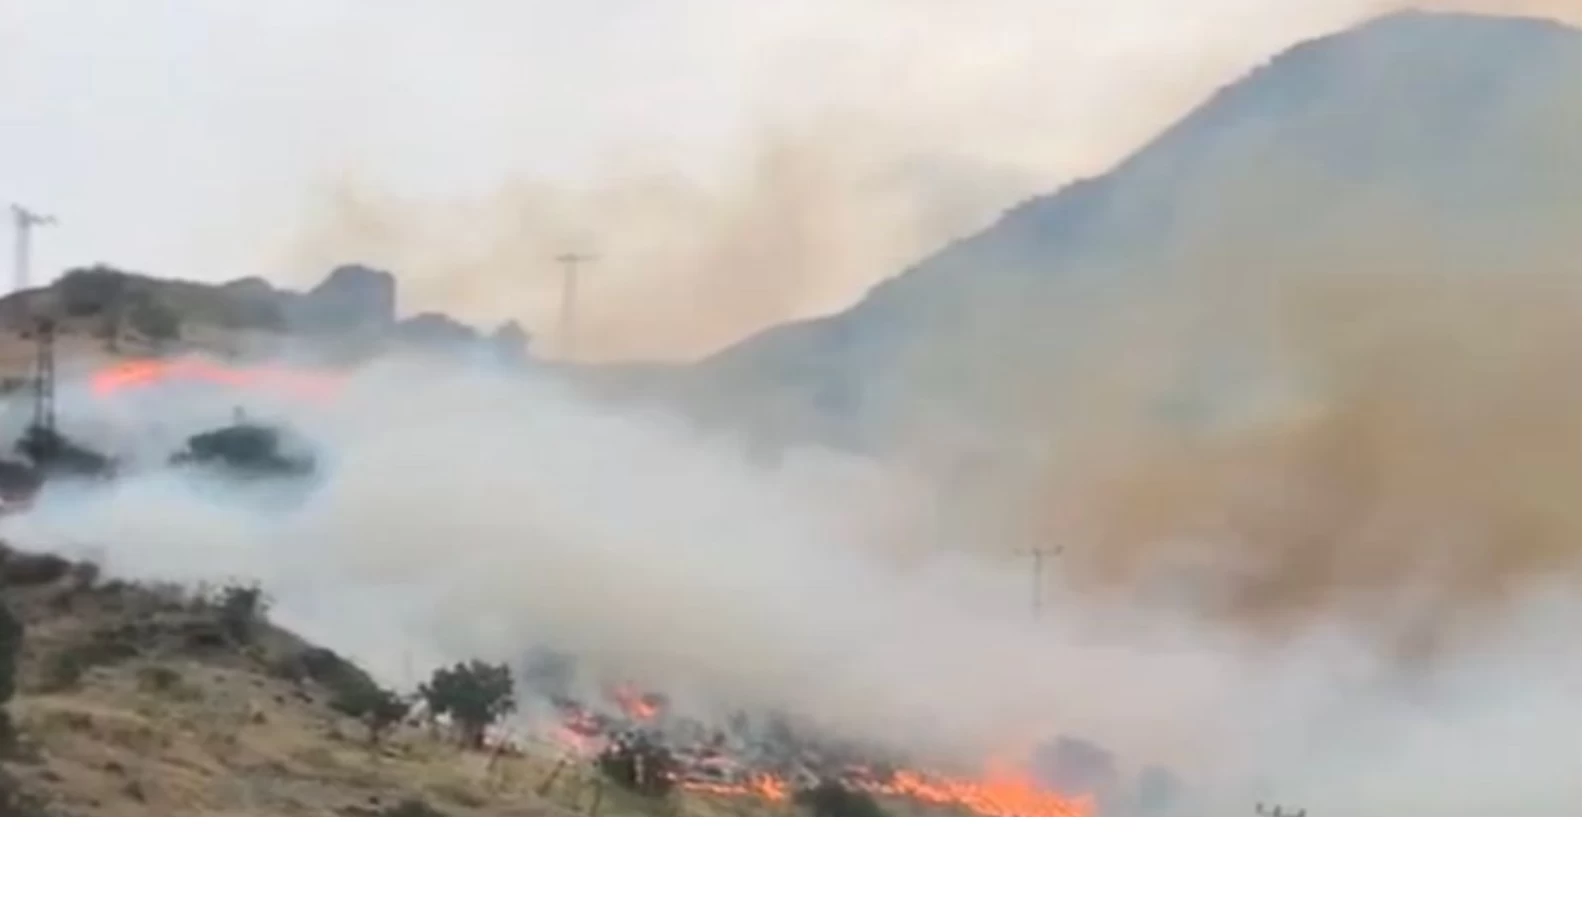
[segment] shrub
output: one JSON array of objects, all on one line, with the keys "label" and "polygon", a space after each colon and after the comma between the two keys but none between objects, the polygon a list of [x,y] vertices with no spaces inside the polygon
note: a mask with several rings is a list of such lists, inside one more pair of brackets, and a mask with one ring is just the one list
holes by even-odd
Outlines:
[{"label": "shrub", "polygon": [[23,624],[6,605],[0,602],[0,708],[3,708],[15,692],[15,680],[20,661],[24,632]]},{"label": "shrub", "polygon": [[346,690],[333,699],[332,707],[363,722],[368,731],[368,742],[372,747],[380,741],[381,735],[404,719],[410,710],[409,702],[402,696],[372,684],[367,687]]},{"label": "shrub", "polygon": [[139,671],[138,680],[140,688],[150,692],[163,693],[171,691],[178,687],[181,681],[181,676],[179,672],[170,667],[162,665],[151,665]]},{"label": "shrub", "polygon": [[450,717],[459,727],[465,744],[473,748],[483,747],[485,730],[495,721],[516,709],[512,674],[506,665],[492,665],[479,660],[472,660],[452,667],[436,669],[428,683],[421,685],[419,691],[432,715]]},{"label": "shrub", "polygon": [[58,283],[62,306],[69,317],[83,317],[101,314],[114,307],[127,283],[127,275],[104,265],[96,265],[91,268],[81,268],[72,270],[63,275]]},{"label": "shrub", "polygon": [[148,298],[141,298],[127,311],[127,321],[129,325],[151,340],[159,342],[179,339],[181,335],[181,322],[179,317],[169,306]]},{"label": "shrub", "polygon": [[795,801],[813,816],[856,817],[881,817],[884,813],[873,797],[861,791],[853,790],[834,780],[824,779],[816,785],[796,794]]},{"label": "shrub", "polygon": [[236,584],[222,588],[219,593],[219,604],[222,627],[231,639],[240,644],[246,644],[252,641],[258,627],[263,620],[270,602],[257,585]]},{"label": "shrub", "polygon": [[340,815],[354,817],[447,817],[446,813],[440,811],[421,799],[409,798],[392,805],[380,806],[377,801],[372,807],[351,806],[341,810]]},{"label": "shrub", "polygon": [[[15,680],[19,665],[24,632],[23,624],[4,603],[0,603],[0,757],[11,753],[16,744],[16,733],[5,705],[15,693]],[[8,796],[0,789],[0,814],[15,813],[4,801]],[[0,774],[0,781],[6,779]]]},{"label": "shrub", "polygon": [[678,765],[670,750],[661,744],[643,736],[615,739],[597,758],[597,768],[617,785],[636,793],[655,798],[666,797],[675,788]]},{"label": "shrub", "polygon": [[95,667],[114,665],[138,655],[136,644],[109,634],[100,634],[88,640],[54,651],[45,662],[45,672],[42,683],[43,691],[57,692],[75,688],[87,671]]}]

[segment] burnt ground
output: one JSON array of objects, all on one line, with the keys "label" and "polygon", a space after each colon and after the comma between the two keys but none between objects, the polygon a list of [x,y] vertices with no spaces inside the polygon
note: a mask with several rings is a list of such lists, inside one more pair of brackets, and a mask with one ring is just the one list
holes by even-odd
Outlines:
[{"label": "burnt ground", "polygon": [[787,814],[771,804],[684,794],[664,802],[643,799],[597,780],[593,768],[572,762],[555,771],[560,756],[550,751],[498,755],[463,750],[428,727],[406,724],[372,746],[364,725],[334,708],[339,686],[358,668],[261,619],[243,633],[211,599],[180,588],[140,586],[100,577],[92,566],[0,548],[0,600],[25,626],[15,696],[8,705],[18,738],[0,761],[0,811],[12,814],[77,815],[576,815]]}]

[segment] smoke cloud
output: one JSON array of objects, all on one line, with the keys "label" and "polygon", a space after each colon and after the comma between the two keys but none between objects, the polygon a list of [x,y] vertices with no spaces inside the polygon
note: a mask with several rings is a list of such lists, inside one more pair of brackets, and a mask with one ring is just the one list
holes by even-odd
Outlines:
[{"label": "smoke cloud", "polygon": [[[439,310],[485,325],[516,317],[553,348],[560,275],[551,257],[570,248],[602,256],[587,269],[578,355],[585,358],[694,358],[777,321],[831,311],[945,241],[974,231],[1021,198],[1106,169],[1222,85],[1290,44],[1402,6],[1379,0],[1082,3],[1041,0],[847,0],[747,5],[727,0],[613,0],[584,4],[466,0],[444,8],[341,0],[278,3],[264,21],[246,3],[170,2],[155,16],[136,3],[93,0],[90,15],[44,0],[12,0],[0,14],[0,128],[19,137],[0,149],[0,192],[60,216],[60,225],[36,237],[36,279],[98,260],[139,271],[218,281],[261,271],[274,281],[307,286],[349,259],[397,271],[408,311]],[[1580,4],[1464,0],[1424,6],[1580,17]]]},{"label": "smoke cloud", "polygon": [[[1166,763],[1189,784],[1188,812],[1245,814],[1256,799],[1302,804],[1316,814],[1579,813],[1581,792],[1579,366],[1580,196],[1521,199],[1544,219],[1450,217],[1471,256],[1452,261],[1381,186],[1364,185],[1293,247],[1252,217],[1284,190],[1312,199],[1339,186],[1270,170],[1257,154],[1231,183],[1200,185],[1168,261],[1148,274],[1123,269],[1102,300],[1130,317],[1099,320],[1056,365],[1026,354],[1062,325],[1010,320],[921,346],[899,383],[984,365],[974,388],[921,380],[930,397],[991,414],[985,422],[914,420],[889,459],[800,449],[762,466],[662,409],[595,407],[553,380],[395,360],[366,368],[326,407],[249,399],[250,409],[288,419],[322,447],[326,474],[308,499],[260,504],[153,469],[178,438],[226,419],[234,400],[168,389],[102,406],[69,387],[61,397],[67,428],[152,468],[107,488],[51,487],[35,509],[0,526],[12,543],[86,552],[120,575],[167,579],[259,578],[277,599],[278,618],[399,684],[462,656],[517,659],[537,644],[570,650],[590,669],[667,690],[704,712],[745,705],[795,710],[838,731],[955,764],[1020,753],[1055,731],[1090,738],[1134,764]],[[594,253],[580,335],[586,356],[695,355],[769,322],[843,305],[864,285],[1027,192],[1105,166],[1219,83],[1295,37],[1380,11],[1381,3],[1320,3],[1279,13],[1255,1],[1221,8],[1251,24],[1239,37],[1188,26],[1182,3],[1139,8],[1080,38],[1015,41],[1011,33],[1057,35],[1077,6],[1007,3],[1007,16],[974,17],[958,3],[913,4],[907,31],[891,2],[779,10],[778,34],[827,35],[815,44],[743,41],[733,53],[774,61],[747,104],[767,115],[702,129],[710,155],[672,148],[591,172],[527,175],[397,193],[378,163],[405,139],[329,114],[319,187],[289,228],[268,234],[291,269],[361,257],[398,269],[411,307],[549,326],[557,276],[548,256],[571,246]],[[565,153],[577,106],[522,107],[511,57],[466,16],[504,95],[480,133],[503,160],[542,140]],[[656,43],[704,54],[720,29],[754,29],[725,4],[699,4],[676,42],[654,41],[643,11],[585,64],[593,69]],[[1066,86],[1031,85],[1032,61],[1080,59],[1120,80],[1108,102],[1065,108]],[[1029,565],[1011,552],[1037,538],[1065,543],[1039,624],[1030,613]],[[1010,451],[974,481],[944,491],[951,436]],[[1191,430],[1162,420],[1165,388],[1190,387],[1217,412]],[[1555,108],[1526,111],[1543,149],[1570,147],[1577,117]],[[637,124],[666,119],[694,96],[670,81],[657,104],[628,110]],[[861,117],[794,104],[830,80]],[[1047,100],[1055,118],[1028,132],[1015,125]],[[1246,371],[1205,375],[1210,347]],[[1150,25],[1155,41],[1133,46],[1133,27]],[[1132,67],[1148,47],[1163,66]],[[1165,51],[1171,30],[1192,50]]]},{"label": "smoke cloud", "polygon": [[[1580,4],[1471,1],[1412,4],[1370,0],[1335,0],[1285,5],[1229,0],[1216,7],[1150,1],[1108,6],[1011,0],[978,4],[873,0],[867,3],[803,4],[771,16],[730,3],[699,2],[682,19],[648,22],[676,37],[664,61],[627,46],[627,28],[596,42],[591,57],[696,74],[706,82],[733,70],[735,99],[746,111],[707,129],[709,139],[629,110],[605,126],[619,133],[586,153],[589,164],[548,179],[531,164],[559,131],[539,92],[502,91],[493,119],[498,141],[524,161],[462,194],[417,193],[381,178],[368,163],[396,153],[364,147],[349,161],[326,152],[297,229],[281,243],[280,270],[307,281],[342,260],[373,260],[398,270],[407,306],[489,323],[515,317],[530,325],[549,353],[570,354],[556,332],[561,278],[553,256],[571,250],[600,256],[585,269],[572,356],[592,360],[698,358],[773,324],[836,312],[871,286],[946,243],[983,227],[1006,207],[1075,178],[1102,172],[1228,82],[1297,41],[1404,8],[1508,13],[1577,21]],[[646,102],[684,117],[693,99],[666,78]],[[589,73],[593,96],[607,90],[626,98],[633,88]],[[468,15],[511,31],[520,21],[471,7]]]},{"label": "smoke cloud", "polygon": [[[1086,737],[1117,751],[1127,764],[1168,763],[1193,785],[1190,811],[1243,813],[1260,796],[1304,797],[1316,812],[1560,812],[1575,809],[1577,757],[1571,734],[1579,696],[1559,672],[1573,588],[1545,579],[1532,588],[1534,623],[1512,626],[1485,647],[1481,669],[1423,670],[1409,683],[1348,635],[1311,632],[1270,648],[1188,617],[1202,603],[1187,589],[1124,588],[1081,595],[1055,582],[1042,623],[1032,625],[1026,569],[1015,558],[941,554],[900,561],[876,541],[887,527],[925,512],[908,481],[873,464],[815,452],[790,458],[775,470],[752,466],[663,413],[592,409],[552,384],[424,364],[389,362],[358,373],[345,396],[327,406],[249,401],[262,414],[288,418],[325,451],[323,486],[294,507],[197,486],[157,469],[96,490],[53,486],[34,510],[3,525],[8,542],[87,553],[121,576],[187,581],[243,576],[261,579],[277,599],[276,619],[356,658],[392,683],[405,683],[450,659],[479,656],[519,662],[534,645],[572,652],[594,673],[665,689],[702,714],[768,706],[804,715],[838,733],[900,748],[929,763],[972,766],[989,757],[1018,757],[1057,730]],[[168,437],[214,425],[226,401],[171,389],[134,392],[103,409],[69,394],[81,426],[123,423],[120,446],[153,465],[152,422]]]}]

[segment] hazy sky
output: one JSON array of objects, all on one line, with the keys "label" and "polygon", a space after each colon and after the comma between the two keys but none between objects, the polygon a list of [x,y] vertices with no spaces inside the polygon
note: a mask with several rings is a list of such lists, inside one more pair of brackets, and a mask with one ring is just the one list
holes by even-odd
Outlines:
[{"label": "hazy sky", "polygon": [[[607,290],[593,327],[607,354],[694,354],[768,322],[846,305],[868,284],[1026,195],[1108,166],[1215,88],[1294,41],[1399,5],[1381,0],[1116,0],[562,0],[273,0],[0,0],[0,201],[19,201],[60,217],[35,243],[34,279],[95,260],[162,274],[217,280],[252,273],[299,285],[353,255],[399,271],[408,308],[443,307],[479,321],[518,316],[536,330],[549,321],[557,278],[547,258],[568,243],[600,247]],[[791,244],[785,219],[805,223],[787,274],[743,259]],[[1442,4],[1580,16],[1580,3],[1495,1]],[[770,133],[799,171],[765,164]]]}]

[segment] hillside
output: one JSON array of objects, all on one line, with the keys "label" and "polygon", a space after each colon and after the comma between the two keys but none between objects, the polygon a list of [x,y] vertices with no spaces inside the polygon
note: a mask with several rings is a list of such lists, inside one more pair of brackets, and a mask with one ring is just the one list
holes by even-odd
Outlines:
[{"label": "hillside", "polygon": [[392,274],[359,265],[338,266],[319,284],[304,292],[281,289],[255,277],[214,284],[149,276],[102,265],[72,270],[50,285],[0,297],[0,328],[6,328],[11,340],[0,339],[0,366],[8,375],[19,371],[12,359],[32,360],[26,337],[40,316],[52,317],[65,341],[96,357],[189,351],[230,358],[263,358],[283,356],[332,364],[354,363],[390,350],[454,353],[481,350],[521,363],[525,358],[530,337],[513,321],[487,334],[434,312],[398,318],[398,286]]},{"label": "hillside", "polygon": [[[1217,95],[1113,170],[1019,205],[994,224],[877,286],[852,308],[834,316],[769,329],[669,379],[705,412],[786,439],[815,439],[874,448],[908,443],[911,438],[988,437],[995,448],[1022,426],[1049,425],[1084,403],[1063,398],[1127,356],[1158,359],[1154,375],[1133,375],[1147,404],[1181,412],[1233,405],[1232,383],[1273,368],[1262,356],[1265,309],[1299,317],[1332,319],[1324,280],[1488,281],[1532,277],[1544,304],[1576,307],[1579,278],[1580,31],[1535,20],[1413,13],[1390,16],[1294,47]],[[1488,300],[1494,307],[1520,303],[1501,291]]]},{"label": "hillside", "polygon": [[334,707],[347,685],[371,682],[354,666],[262,620],[243,642],[222,610],[198,595],[175,588],[147,588],[101,578],[92,567],[0,548],[0,604],[21,620],[24,631],[16,697],[7,706],[20,738],[0,758],[0,814],[97,815],[542,815],[791,814],[791,809],[763,799],[693,793],[663,801],[641,798],[605,781],[583,760],[558,767],[562,751],[519,746],[505,754],[466,751],[418,724],[405,724],[371,747],[365,726]]},{"label": "hillside", "polygon": [[[304,816],[704,816],[1070,814],[1063,798],[1022,784],[980,787],[902,769],[887,780],[863,771],[816,800],[773,775],[703,777],[683,749],[675,750],[676,782],[668,793],[644,794],[602,769],[599,740],[617,733],[611,718],[581,705],[548,737],[520,719],[476,750],[417,708],[375,737],[351,705],[379,686],[358,666],[269,622],[268,598],[248,585],[187,589],[172,585],[138,585],[102,576],[95,566],[0,546],[0,670],[0,741],[0,816],[233,815]],[[1097,751],[1082,745],[1076,752],[1053,751],[1048,757],[1096,759]],[[533,694],[517,676],[519,698]]]}]

